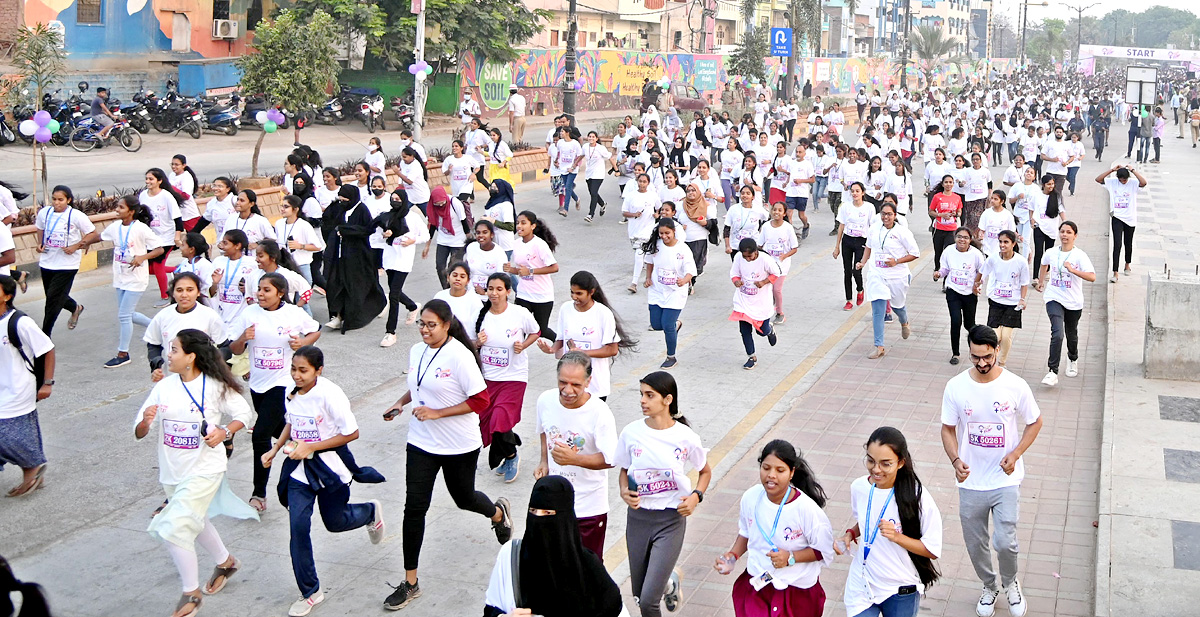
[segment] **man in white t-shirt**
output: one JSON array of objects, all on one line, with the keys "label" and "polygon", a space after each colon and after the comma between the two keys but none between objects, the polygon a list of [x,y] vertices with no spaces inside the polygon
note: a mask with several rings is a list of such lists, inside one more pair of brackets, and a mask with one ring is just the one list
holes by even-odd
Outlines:
[{"label": "man in white t-shirt", "polygon": [[604,400],[593,396],[587,391],[592,371],[592,359],[580,350],[566,352],[558,362],[558,389],[545,392],[538,397],[536,430],[541,440],[541,458],[535,473],[536,480],[551,474],[566,477],[575,489],[575,510],[583,546],[602,557],[609,508],[608,499],[609,490],[607,469],[612,468],[616,453],[617,435],[614,416]]},{"label": "man in white t-shirt", "polygon": [[[1039,409],[1029,385],[1021,377],[996,365],[999,341],[995,331],[984,325],[976,325],[968,331],[969,353],[974,367],[950,379],[944,390],[941,416],[943,445],[954,469],[959,489],[959,512],[964,541],[973,566],[984,587],[977,605],[977,616],[989,617],[994,613],[996,599],[1003,590],[1013,617],[1025,616],[1027,605],[1017,576],[1018,558],[1017,524],[1019,505],[1019,487],[1024,475],[1022,456],[1032,445],[1043,425]],[[1000,580],[998,587],[988,542],[997,550]],[[995,528],[989,539],[989,515]]]},{"label": "man in white t-shirt", "polygon": [[519,94],[517,84],[512,84],[509,88],[510,95],[506,105],[506,110],[509,120],[509,129],[513,143],[518,143],[522,141],[526,122],[525,118],[526,114],[527,103],[526,98]]},{"label": "man in white t-shirt", "polygon": [[458,111],[463,127],[463,132],[465,133],[468,125],[472,119],[477,118],[481,115],[481,109],[478,102],[473,100],[471,91],[466,91],[463,95],[463,99],[460,103]]}]

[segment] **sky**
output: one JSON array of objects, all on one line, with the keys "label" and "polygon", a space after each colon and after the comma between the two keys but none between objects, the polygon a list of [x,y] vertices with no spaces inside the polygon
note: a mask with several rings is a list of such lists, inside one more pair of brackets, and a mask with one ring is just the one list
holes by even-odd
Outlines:
[{"label": "sky", "polygon": [[[1159,5],[1191,12],[1200,17],[1200,3],[1196,0],[1153,0],[1132,3],[1128,0],[1045,0],[1050,2],[1050,6],[1045,7],[1037,6],[1030,7],[1028,16],[1031,24],[1047,17],[1064,19],[1068,19],[1077,15],[1076,11],[1069,9],[1066,5],[1087,7],[1088,5],[1097,4],[1084,12],[1084,16],[1100,17],[1116,9],[1136,10],[1140,11],[1150,6]],[[994,0],[993,3],[997,11],[1007,14],[1016,23],[1019,7],[1021,0]],[[1029,0],[1035,2],[1042,0]]]}]

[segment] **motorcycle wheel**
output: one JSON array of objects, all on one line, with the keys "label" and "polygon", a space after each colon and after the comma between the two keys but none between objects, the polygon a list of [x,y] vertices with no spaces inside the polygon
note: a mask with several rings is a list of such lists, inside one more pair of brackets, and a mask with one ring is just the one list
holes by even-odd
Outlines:
[{"label": "motorcycle wheel", "polygon": [[142,147],[142,135],[135,130],[127,129],[122,131],[118,137],[119,144],[128,152],[136,152]]},{"label": "motorcycle wheel", "polygon": [[229,136],[233,136],[237,134],[238,130],[238,126],[234,124],[227,124],[223,129],[225,135]]},{"label": "motorcycle wheel", "polygon": [[200,139],[202,134],[202,130],[199,124],[195,122],[190,122],[185,128],[186,132],[194,139]]},{"label": "motorcycle wheel", "polygon": [[375,133],[376,129],[376,124],[373,115],[368,115],[364,117],[364,123],[369,133]]},{"label": "motorcycle wheel", "polygon": [[171,133],[174,129],[170,120],[166,116],[165,114],[160,114],[153,117],[151,123],[154,129],[161,133]]},{"label": "motorcycle wheel", "polygon": [[378,122],[380,131],[381,130],[386,131],[386,126],[384,118],[382,114],[380,114]]},{"label": "motorcycle wheel", "polygon": [[0,142],[7,144],[15,142],[16,138],[15,134],[7,124],[8,123],[0,123]]},{"label": "motorcycle wheel", "polygon": [[99,139],[97,134],[84,127],[79,127],[71,134],[69,142],[72,148],[79,152],[87,152],[93,149],[96,145]]},{"label": "motorcycle wheel", "polygon": [[59,131],[52,134],[51,142],[58,146],[62,146],[66,145],[70,142],[73,135],[74,128],[67,124],[63,124]]},{"label": "motorcycle wheel", "polygon": [[290,125],[289,119],[285,116],[285,117],[283,122],[278,124],[278,128],[281,129],[285,129],[289,128],[289,123]]},{"label": "motorcycle wheel", "polygon": [[144,118],[136,117],[130,120],[130,125],[138,132],[144,134],[148,133],[150,131],[150,127],[147,121]]}]

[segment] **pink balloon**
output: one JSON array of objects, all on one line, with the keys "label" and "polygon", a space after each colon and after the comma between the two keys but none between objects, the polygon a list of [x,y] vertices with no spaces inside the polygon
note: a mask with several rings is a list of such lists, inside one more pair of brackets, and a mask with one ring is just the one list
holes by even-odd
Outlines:
[{"label": "pink balloon", "polygon": [[38,128],[34,135],[34,139],[39,143],[45,143],[50,141],[52,137],[52,133],[48,129],[43,126],[43,127]]}]

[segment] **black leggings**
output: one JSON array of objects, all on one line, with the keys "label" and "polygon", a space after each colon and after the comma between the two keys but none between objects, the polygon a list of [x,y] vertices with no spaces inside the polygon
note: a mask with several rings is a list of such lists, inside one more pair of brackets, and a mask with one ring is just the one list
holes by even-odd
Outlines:
[{"label": "black leggings", "polygon": [[553,302],[534,303],[522,298],[516,298],[516,304],[525,308],[532,313],[540,328],[540,336],[552,341],[556,339],[556,333],[549,327],[549,319],[553,310]]},{"label": "black leggings", "polygon": [[[475,176],[479,183],[486,187],[489,186],[489,182],[486,180],[485,171],[485,166],[480,165],[475,174]],[[469,192],[473,195],[474,191],[474,187],[472,186]]]},{"label": "black leggings", "polygon": [[[852,300],[852,292],[855,287],[859,293],[863,293],[863,278],[861,269],[855,268],[855,264],[862,259],[865,252],[866,238],[855,237],[843,234],[842,239],[841,253],[844,273],[844,282],[845,296],[848,303]],[[852,289],[852,280],[854,285]]]},{"label": "black leggings", "polygon": [[523,443],[520,438],[513,430],[503,432],[493,432],[488,455],[489,469],[495,469],[506,460],[515,456],[518,452],[517,447]]},{"label": "black leggings", "polygon": [[1120,258],[1122,246],[1124,246],[1125,256],[1125,264],[1130,264],[1132,260],[1133,239],[1136,228],[1115,217],[1111,217],[1111,226],[1113,242],[1112,261],[1112,270],[1115,274],[1119,268]]},{"label": "black leggings", "polygon": [[954,244],[954,238],[955,230],[943,230],[935,228],[933,232],[934,263],[935,269],[940,268],[941,264],[940,258],[945,248]]},{"label": "black leggings", "polygon": [[597,178],[593,179],[589,178],[586,182],[590,196],[589,216],[596,216],[597,205],[604,204],[604,200],[600,196],[599,192],[604,178]]},{"label": "black leggings", "polygon": [[251,390],[251,397],[257,416],[252,436],[252,445],[254,456],[252,463],[253,471],[253,489],[252,496],[265,498],[270,469],[262,466],[261,456],[272,448],[272,439],[279,437],[285,424],[285,405],[286,387],[276,386],[263,393],[258,393]]},{"label": "black leggings", "polygon": [[483,493],[475,489],[475,478],[479,449],[457,455],[434,455],[408,443],[406,470],[406,496],[402,529],[404,567],[406,571],[417,569],[425,530],[425,518],[430,506],[436,477],[440,469],[448,491],[459,509],[475,512],[489,518],[496,514],[497,506]]},{"label": "black leggings", "polygon": [[40,268],[41,278],[46,300],[42,330],[49,337],[59,314],[63,310],[73,313],[78,307],[77,302],[69,296],[77,270],[55,270]]},{"label": "black leggings", "polygon": [[398,309],[400,304],[404,305],[407,310],[413,311],[418,308],[417,304],[403,292],[403,288],[408,272],[392,270],[386,270],[389,289],[389,310],[385,328],[387,333],[395,334],[398,322]]},{"label": "black leggings", "polygon": [[1034,229],[1034,246],[1035,250],[1033,267],[1035,274],[1035,278],[1040,278],[1040,274],[1042,265],[1042,258],[1045,251],[1054,247],[1055,239],[1042,232],[1039,226]]},{"label": "black leggings", "polygon": [[976,324],[975,317],[978,299],[975,294],[962,295],[947,286],[945,297],[950,316],[950,331],[952,355],[960,356],[960,328],[969,331]]}]

